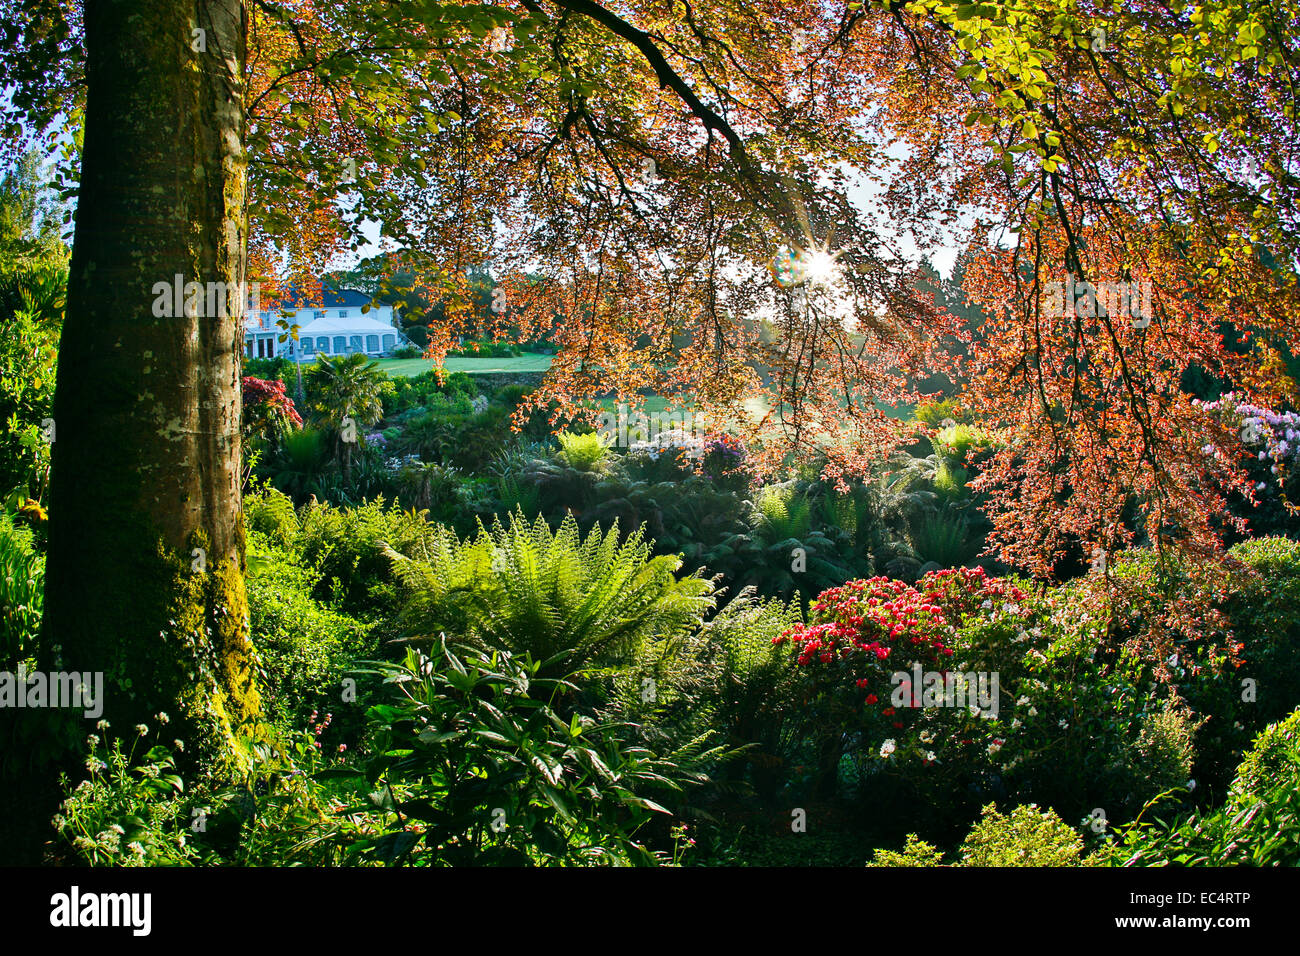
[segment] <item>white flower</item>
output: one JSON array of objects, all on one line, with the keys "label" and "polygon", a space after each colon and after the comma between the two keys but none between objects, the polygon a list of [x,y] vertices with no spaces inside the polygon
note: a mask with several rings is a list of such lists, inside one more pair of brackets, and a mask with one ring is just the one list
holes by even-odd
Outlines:
[{"label": "white flower", "polygon": [[1003,741],[996,739],[987,746],[987,753],[991,756],[997,753],[1003,747]]},{"label": "white flower", "polygon": [[1028,716],[1037,716],[1037,711],[1035,707],[1031,706],[1028,710]]},{"label": "white flower", "polygon": [[1022,725],[1022,721],[1018,718],[1014,718],[1011,724],[1012,729],[1017,729]]},{"label": "white flower", "polygon": [[108,729],[110,725],[108,721],[104,719],[100,719],[96,724],[96,728],[102,731]]},{"label": "white flower", "polygon": [[164,712],[160,712],[154,717],[159,723],[164,725],[169,723],[169,716]]},{"label": "white flower", "polygon": [[919,738],[922,742],[928,744],[933,742],[935,734],[929,730],[925,730],[920,733]]},{"label": "white flower", "polygon": [[125,831],[119,824],[113,824],[108,828],[112,831],[120,835],[124,835]]},{"label": "white flower", "polygon": [[882,744],[880,750],[880,756],[883,758],[888,758],[896,751],[896,745],[894,739],[887,739]]},{"label": "white flower", "polygon": [[135,728],[139,736],[143,737],[148,731],[147,725],[143,724],[138,724]]},{"label": "white flower", "polygon": [[1069,727],[1068,723],[1065,719],[1061,719],[1058,724],[1063,730]]},{"label": "white flower", "polygon": [[1031,702],[1027,696],[1021,696],[1016,702],[1016,706],[1024,706],[1029,704]]},{"label": "white flower", "polygon": [[935,754],[931,751],[925,751],[923,757],[928,762],[936,762],[936,758]]}]

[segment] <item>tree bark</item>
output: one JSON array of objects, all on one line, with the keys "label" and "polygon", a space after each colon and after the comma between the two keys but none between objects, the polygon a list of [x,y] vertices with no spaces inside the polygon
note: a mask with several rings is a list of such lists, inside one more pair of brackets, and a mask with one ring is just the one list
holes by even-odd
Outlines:
[{"label": "tree bark", "polygon": [[[88,88],[81,179],[57,385],[43,648],[61,657],[64,669],[105,672],[104,716],[120,734],[164,711],[178,720],[190,757],[229,768],[245,763],[237,736],[260,713],[243,579],[244,538],[240,512],[240,392],[247,234],[244,73],[247,22],[242,0],[87,0],[85,7]],[[175,276],[203,284],[202,302],[175,301],[159,284],[175,287]],[[222,310],[216,290],[230,291]]]}]

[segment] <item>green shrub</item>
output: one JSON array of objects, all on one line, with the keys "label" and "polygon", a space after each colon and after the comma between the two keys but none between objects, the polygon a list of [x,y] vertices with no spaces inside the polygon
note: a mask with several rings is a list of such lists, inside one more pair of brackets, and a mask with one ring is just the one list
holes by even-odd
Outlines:
[{"label": "green shrub", "polygon": [[571,682],[540,676],[538,663],[475,648],[454,651],[439,639],[431,659],[411,649],[402,663],[378,665],[375,672],[398,692],[393,702],[371,707],[377,754],[358,769],[373,797],[353,810],[373,815],[377,826],[347,847],[350,860],[428,866],[655,864],[662,860],[636,836],[654,816],[667,813],[655,799],[682,788],[672,765],[620,740],[621,725],[576,714],[562,719],[547,702],[577,689]]},{"label": "green shrub", "polygon": [[918,405],[915,412],[916,420],[933,428],[937,428],[945,421],[950,419],[957,423],[967,420],[969,416],[962,408],[958,399],[954,398],[947,398],[942,400]]},{"label": "green shrub", "polygon": [[876,849],[871,862],[866,865],[872,867],[933,867],[942,866],[943,853],[932,845],[923,841],[915,834],[908,834],[902,851],[892,851],[885,849]]},{"label": "green shrub", "polygon": [[243,375],[266,380],[276,379],[287,383],[296,379],[295,363],[282,356],[277,356],[272,358],[244,358]]},{"label": "green shrub", "polygon": [[[270,559],[259,562],[259,569],[246,577],[252,640],[261,664],[261,692],[267,716],[285,728],[303,729],[311,711],[337,709],[342,696],[342,682],[354,660],[375,656],[374,622],[363,622],[313,600],[310,594],[317,575],[308,569],[293,565],[283,554],[274,554]],[[345,732],[347,728],[336,728],[336,734]]]},{"label": "green shrub", "polygon": [[1194,720],[1186,708],[1167,698],[1161,710],[1152,710],[1142,715],[1139,733],[1130,755],[1135,773],[1145,773],[1153,789],[1160,791],[1185,784],[1192,778],[1195,751],[1193,738],[1201,722]]},{"label": "green shrub", "polygon": [[472,376],[459,372],[445,374],[440,382],[437,370],[431,369],[416,376],[392,377],[392,390],[383,396],[383,409],[385,418],[390,418],[413,409],[426,408],[436,399],[451,401],[475,398],[480,392]]},{"label": "green shrub", "polygon": [[449,463],[467,473],[477,473],[485,469],[493,459],[504,448],[513,446],[517,440],[511,429],[510,411],[499,405],[491,405],[463,419],[457,418],[450,419],[457,430],[458,436],[448,459]]},{"label": "green shrub", "polygon": [[936,452],[956,466],[961,466],[968,462],[970,452],[988,444],[990,438],[980,429],[970,425],[958,423],[940,429],[932,441]]},{"label": "green shrub", "polygon": [[577,434],[567,431],[562,431],[556,436],[561,448],[560,457],[569,467],[585,472],[598,470],[609,454],[609,443],[597,432],[590,432],[583,434]]},{"label": "green shrub", "polygon": [[[774,639],[801,619],[797,601],[761,599],[748,588],[726,604],[702,627],[676,637],[648,641],[634,665],[618,673],[614,681],[612,709],[640,727],[646,741],[659,752],[672,755],[683,767],[698,765],[703,759],[725,765],[706,769],[733,782],[745,779],[763,797],[775,794],[789,768],[789,758],[798,748],[797,697],[787,649],[774,644]],[[692,750],[708,741],[708,754]]]},{"label": "green shrub", "polygon": [[[776,485],[762,489],[752,502],[733,496],[749,512],[744,522],[727,522],[720,527],[716,541],[705,539],[696,559],[711,571],[721,572],[734,587],[754,586],[762,594],[787,598],[797,593],[814,593],[852,577],[855,558],[870,567],[870,557],[842,553],[838,543],[821,530],[813,530],[813,510],[810,498],[790,485]],[[708,521],[702,521],[692,527],[708,528]],[[677,547],[686,553],[693,553],[678,543]]]},{"label": "green shrub", "polygon": [[[983,806],[980,820],[971,829],[958,849],[956,867],[1053,867],[1087,865],[1083,858],[1085,846],[1081,837],[1052,810],[1041,810],[1034,804],[1016,806],[1008,816],[1000,813],[994,803]],[[876,849],[870,867],[929,867],[944,866],[942,852],[913,833],[908,835],[901,851]]]},{"label": "green shrub", "polygon": [[66,275],[61,266],[48,265],[6,282],[8,289],[0,289],[0,297],[16,299],[17,309],[11,313],[0,307],[0,426],[4,426],[0,443],[0,494],[6,494],[17,485],[27,493],[41,498],[50,462],[50,443],[46,438],[43,422],[52,416],[60,331],[63,315]]},{"label": "green shrub", "polygon": [[1078,865],[1084,849],[1083,839],[1051,809],[1041,811],[1033,804],[1016,806],[1009,816],[1001,814],[991,802],[983,808],[981,819],[969,833],[958,851],[963,866],[980,867],[1021,866],[1025,867]]},{"label": "green shrub", "polygon": [[[1173,563],[1162,570],[1150,549],[1127,551],[1114,562],[1110,574],[1125,593],[1113,615],[1116,640],[1125,642],[1147,629],[1168,643],[1162,655],[1181,696],[1204,725],[1199,735],[1192,776],[1221,795],[1232,778],[1243,751],[1261,728],[1288,715],[1300,697],[1300,542],[1276,537],[1242,542],[1229,550],[1231,577],[1205,579],[1191,569]],[[1227,655],[1228,632],[1239,647],[1240,664],[1235,666]],[[1169,614],[1182,610],[1181,620],[1166,624]],[[1142,679],[1148,680],[1157,662],[1150,662]]]},{"label": "green shrub", "polygon": [[429,464],[421,462],[410,462],[402,466],[397,475],[400,501],[403,505],[431,513],[434,520],[453,521],[461,501],[461,482],[457,469],[437,464]]},{"label": "green shrub", "polygon": [[759,490],[754,499],[756,525],[766,531],[769,539],[780,540],[805,537],[810,530],[811,512],[810,504],[806,496],[796,493],[793,488],[784,486],[768,486]]},{"label": "green shrub", "polygon": [[[1174,793],[1165,793],[1150,801],[1134,821],[1119,828],[1102,852],[1102,862],[1117,866],[1300,866],[1300,709],[1260,733],[1241,763],[1223,807],[1177,816],[1180,806]],[[1156,815],[1162,811],[1170,814],[1166,819]]]},{"label": "green shrub", "polygon": [[1239,765],[1236,777],[1230,790],[1230,802],[1240,805],[1247,805],[1253,801],[1265,799],[1278,782],[1300,777],[1300,708],[1285,719],[1267,727],[1259,734]]},{"label": "green shrub", "polygon": [[273,487],[268,486],[244,497],[244,515],[245,525],[248,530],[262,535],[270,542],[279,547],[288,547],[295,538],[300,528],[296,511],[293,502],[289,497]]},{"label": "green shrub", "polygon": [[521,384],[506,384],[497,389],[493,396],[494,401],[513,410],[529,396],[532,390]]},{"label": "green shrub", "polygon": [[272,458],[259,473],[264,473],[274,486],[300,503],[314,494],[323,494],[332,464],[328,437],[324,431],[309,426],[286,433]]},{"label": "green shrub", "polygon": [[385,553],[386,546],[403,553],[413,553],[435,535],[435,528],[420,514],[390,507],[380,498],[354,507],[342,508],[320,504],[305,508],[300,514],[301,528],[297,543],[301,563],[315,573],[316,581],[311,593],[315,600],[336,604],[343,611],[354,614],[384,612],[391,608],[395,595],[391,564]]},{"label": "green shrub", "polygon": [[916,522],[913,534],[913,543],[917,554],[927,562],[933,562],[943,568],[962,566],[973,557],[978,548],[978,542],[972,540],[969,523],[962,514],[947,510],[923,516]]},{"label": "green shrub", "polygon": [[45,559],[34,547],[32,530],[15,525],[9,513],[0,512],[0,671],[16,672],[19,663],[34,660],[37,652],[37,643],[43,608]]}]

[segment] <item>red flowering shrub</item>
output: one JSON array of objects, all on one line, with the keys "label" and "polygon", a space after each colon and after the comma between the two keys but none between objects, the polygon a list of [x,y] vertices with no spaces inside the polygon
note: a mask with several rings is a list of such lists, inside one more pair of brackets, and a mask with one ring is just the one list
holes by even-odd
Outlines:
[{"label": "red flowering shrub", "polygon": [[246,432],[263,434],[272,426],[283,427],[287,424],[296,427],[302,427],[303,421],[292,400],[287,394],[285,382],[277,380],[265,380],[247,376],[242,379],[243,419]]},{"label": "red flowering shrub", "polygon": [[825,676],[828,691],[849,686],[868,693],[860,699],[868,706],[877,706],[895,728],[903,727],[902,714],[896,714],[891,697],[895,687],[889,675],[921,665],[922,670],[946,673],[955,648],[958,629],[969,616],[992,606],[1018,608],[1027,596],[1011,582],[986,576],[982,569],[959,568],[926,574],[917,587],[885,577],[851,581],[822,593],[811,608],[811,621],[782,633],[773,643],[790,642],[798,651],[798,665],[831,669]]},{"label": "red flowering shrub", "polygon": [[[883,577],[853,581],[822,593],[810,609],[809,623],[785,631],[773,643],[791,645],[802,690],[803,738],[819,747],[819,784],[825,792],[832,777],[853,788],[870,782],[869,802],[876,808],[892,802],[891,812],[924,805],[935,818],[965,820],[960,805],[969,795],[966,785],[999,763],[1006,736],[1009,687],[969,682],[971,670],[1008,677],[1024,674],[1018,662],[1027,649],[1018,639],[1041,611],[1040,603],[1010,580],[988,577],[982,569],[960,568],[929,573],[916,586]],[[961,688],[961,698],[937,707],[925,697],[936,673],[945,687]],[[899,789],[884,791],[882,773]],[[917,668],[925,675],[922,685],[914,686]],[[984,691],[991,690],[992,707],[985,703]],[[909,675],[904,683],[893,678],[899,673]],[[945,766],[936,778],[933,765]]]}]

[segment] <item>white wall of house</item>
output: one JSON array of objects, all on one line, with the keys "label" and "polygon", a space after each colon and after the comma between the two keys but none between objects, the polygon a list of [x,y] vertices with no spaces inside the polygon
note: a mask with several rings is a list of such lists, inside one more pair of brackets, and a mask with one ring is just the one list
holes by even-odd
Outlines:
[{"label": "white wall of house", "polygon": [[[318,353],[331,355],[361,353],[378,357],[408,343],[391,306],[375,304],[364,314],[359,304],[345,304],[300,308],[285,316],[285,310],[249,310],[246,319],[245,354],[251,358],[270,358],[281,356],[291,359],[314,360]],[[299,327],[297,340],[278,341],[285,331],[277,324],[282,318]],[[340,293],[353,301],[369,299],[359,293]]]}]

